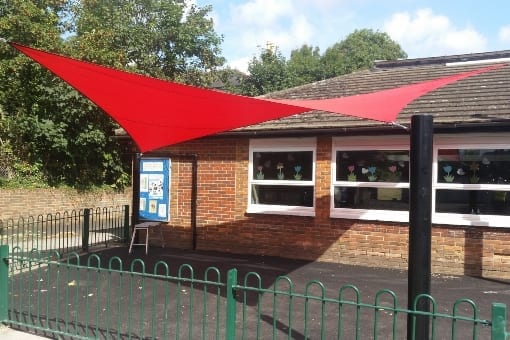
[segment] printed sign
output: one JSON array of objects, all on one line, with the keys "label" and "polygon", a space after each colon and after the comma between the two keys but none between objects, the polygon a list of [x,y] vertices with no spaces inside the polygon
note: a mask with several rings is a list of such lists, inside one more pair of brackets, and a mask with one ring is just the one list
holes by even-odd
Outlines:
[{"label": "printed sign", "polygon": [[171,163],[170,159],[160,158],[142,158],[140,161],[140,203],[139,216],[140,220],[163,221],[169,221],[169,195],[170,185]]}]

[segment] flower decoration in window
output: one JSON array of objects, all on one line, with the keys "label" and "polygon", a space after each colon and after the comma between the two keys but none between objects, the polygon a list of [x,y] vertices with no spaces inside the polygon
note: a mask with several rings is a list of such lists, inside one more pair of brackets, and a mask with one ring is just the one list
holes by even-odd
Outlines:
[{"label": "flower decoration in window", "polygon": [[278,171],[277,176],[277,177],[279,180],[283,180],[285,177],[285,176],[282,170],[284,167],[283,163],[282,162],[278,162],[280,163],[277,163],[276,167]]},{"label": "flower decoration in window", "polygon": [[387,181],[392,182],[396,182],[400,181],[401,175],[401,173],[398,169],[396,165],[392,165],[388,167],[388,168]]},{"label": "flower decoration in window", "polygon": [[295,172],[294,177],[295,180],[300,180],[302,179],[302,175],[301,172],[302,168],[301,165],[296,165],[294,168]]},{"label": "flower decoration in window", "polygon": [[455,176],[451,174],[451,173],[453,169],[451,165],[446,165],[444,166],[443,167],[443,171],[447,174],[444,176],[443,177],[446,182],[453,182]]},{"label": "flower decoration in window", "polygon": [[349,165],[347,168],[347,169],[349,172],[349,174],[347,176],[347,180],[350,181],[356,181],[357,179],[357,177],[355,173],[354,174],[355,166],[356,165]]},{"label": "flower decoration in window", "polygon": [[362,168],[362,174],[363,174],[367,175],[368,180],[372,182],[377,180],[376,169],[376,167],[375,166],[371,166],[367,168]]},{"label": "flower decoration in window", "polygon": [[264,178],[264,173],[262,172],[263,168],[262,164],[257,167],[258,173],[256,174],[256,178],[259,180],[263,180]]}]

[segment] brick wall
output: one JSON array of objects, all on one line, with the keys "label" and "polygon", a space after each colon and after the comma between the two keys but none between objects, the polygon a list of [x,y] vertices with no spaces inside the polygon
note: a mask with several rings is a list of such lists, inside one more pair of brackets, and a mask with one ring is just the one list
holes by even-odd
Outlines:
[{"label": "brick wall", "polygon": [[[396,223],[329,218],[330,200],[330,186],[331,138],[322,136],[317,140],[315,196],[316,217],[304,217],[255,214],[246,214],[247,205],[249,141],[245,139],[222,139],[198,140],[167,149],[173,153],[196,154],[198,158],[197,243],[198,249],[223,251],[235,253],[247,253],[379,267],[395,268],[406,270],[408,265],[408,223]],[[510,231],[500,228],[447,226],[432,226],[432,269],[433,273],[466,274],[497,278],[510,278]],[[171,221],[164,229],[166,243],[176,247],[190,248],[192,243],[191,222],[191,163],[188,157],[172,157]]]},{"label": "brick wall", "polygon": [[131,206],[131,189],[127,189],[120,193],[112,191],[79,192],[72,189],[57,189],[52,188],[48,189],[0,189],[0,220],[5,220],[11,218],[16,219],[20,217],[36,216],[40,214],[44,214],[68,211],[75,209],[120,206],[127,205]]}]

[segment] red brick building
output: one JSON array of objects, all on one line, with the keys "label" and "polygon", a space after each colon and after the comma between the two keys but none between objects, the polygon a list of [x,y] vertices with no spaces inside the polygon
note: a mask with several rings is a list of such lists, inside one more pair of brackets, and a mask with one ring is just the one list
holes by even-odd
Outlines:
[{"label": "red brick building", "polygon": [[409,104],[400,114],[396,126],[324,112],[314,111],[260,124],[165,148],[144,156],[168,156],[172,161],[170,196],[170,222],[162,226],[167,244],[178,247],[258,254],[372,266],[408,269],[409,133],[410,117],[417,114],[431,114],[434,118],[432,272],[475,275],[510,279],[510,51],[497,52],[377,63],[374,68],[270,94],[272,98],[316,99],[361,94],[437,78],[504,62],[507,66],[462,80],[434,91]]}]

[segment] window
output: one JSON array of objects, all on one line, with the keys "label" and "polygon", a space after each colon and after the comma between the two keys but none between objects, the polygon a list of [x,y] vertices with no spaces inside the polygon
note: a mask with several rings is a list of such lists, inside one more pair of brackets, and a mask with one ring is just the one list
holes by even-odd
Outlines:
[{"label": "window", "polygon": [[[510,134],[494,133],[488,134],[436,135],[434,139],[434,157],[432,167],[432,222],[436,224],[447,224],[500,227],[510,227],[509,217],[510,213]],[[337,138],[333,140],[331,202],[331,217],[405,222],[409,220],[409,136],[379,137],[367,137]]]},{"label": "window", "polygon": [[316,139],[295,139],[263,139],[250,141],[248,207],[248,213],[270,213],[314,216],[314,199],[315,157]]},{"label": "window", "polygon": [[444,136],[438,137],[438,142],[435,149],[436,165],[434,176],[435,187],[433,204],[435,208],[434,223],[450,223],[454,218],[457,224],[470,225],[509,226],[508,219],[510,215],[510,135],[473,135],[462,139]]},{"label": "window", "polygon": [[408,221],[409,193],[409,159],[408,142],[409,138],[406,136],[381,139],[377,137],[338,138],[333,140],[332,177],[332,190],[331,217],[401,221]]}]

